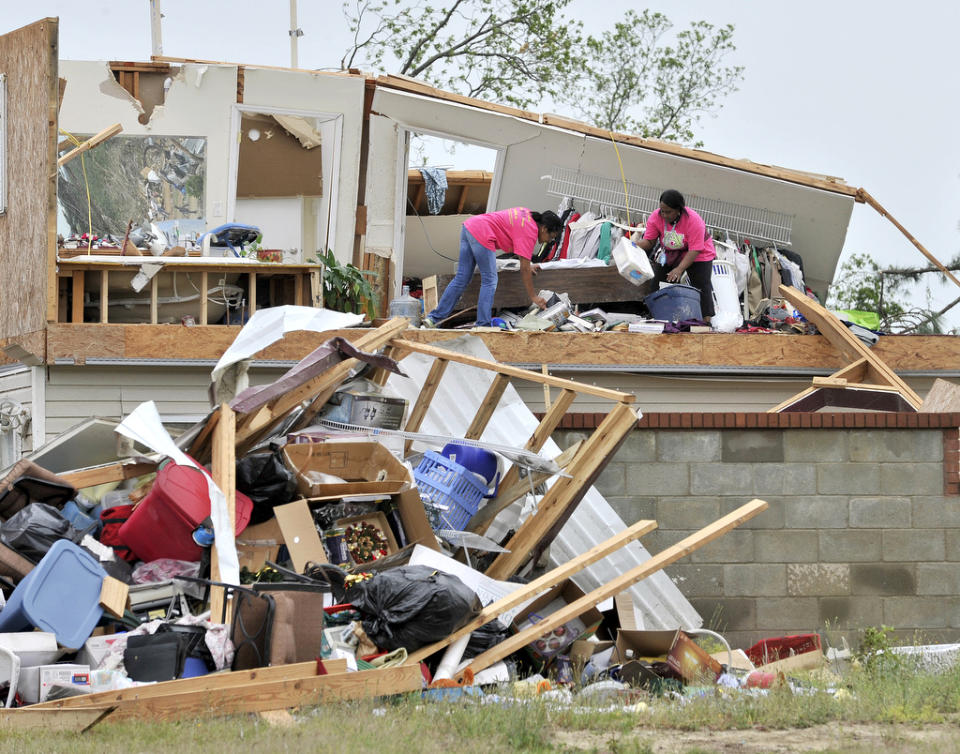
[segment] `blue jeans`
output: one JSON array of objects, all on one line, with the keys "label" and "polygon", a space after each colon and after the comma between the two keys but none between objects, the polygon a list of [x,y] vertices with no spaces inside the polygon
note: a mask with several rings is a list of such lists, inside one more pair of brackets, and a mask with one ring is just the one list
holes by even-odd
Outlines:
[{"label": "blue jeans", "polygon": [[494,296],[497,285],[496,257],[494,251],[484,247],[463,227],[460,239],[460,253],[456,275],[447,286],[442,295],[436,308],[427,315],[437,324],[451,315],[464,290],[470,282],[475,268],[480,270],[481,282],[477,306],[476,325],[481,326],[490,326]]}]

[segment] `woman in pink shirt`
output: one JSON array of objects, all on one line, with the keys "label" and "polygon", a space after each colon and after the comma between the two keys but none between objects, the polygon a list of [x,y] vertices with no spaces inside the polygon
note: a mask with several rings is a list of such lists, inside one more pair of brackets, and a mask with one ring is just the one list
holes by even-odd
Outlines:
[{"label": "woman in pink shirt", "polygon": [[456,275],[446,287],[436,308],[428,314],[424,321],[425,327],[432,327],[450,315],[472,277],[475,267],[480,269],[481,281],[478,299],[476,325],[491,326],[493,300],[497,285],[496,250],[513,253],[519,258],[522,279],[532,302],[542,309],[546,307],[546,303],[533,289],[531,258],[537,242],[545,243],[553,240],[564,227],[560,219],[553,211],[539,213],[520,207],[472,216],[464,222],[460,240],[460,252]]},{"label": "woman in pink shirt", "polygon": [[652,261],[655,278],[652,287],[653,291],[659,290],[660,282],[678,283],[685,271],[692,285],[700,290],[701,314],[707,323],[715,313],[712,291],[712,262],[716,257],[713,241],[700,214],[685,206],[684,196],[677,190],[671,189],[663,192],[660,198],[660,207],[649,216],[643,236],[638,245],[648,253],[653,250],[655,243],[658,239],[665,250],[665,265]]}]

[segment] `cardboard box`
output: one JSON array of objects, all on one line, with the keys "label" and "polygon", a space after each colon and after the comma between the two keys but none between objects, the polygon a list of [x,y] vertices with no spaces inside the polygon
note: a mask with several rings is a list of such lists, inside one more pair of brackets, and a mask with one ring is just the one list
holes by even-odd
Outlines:
[{"label": "cardboard box", "polygon": [[[380,443],[376,442],[310,443],[288,444],[283,449],[284,461],[288,468],[295,473],[298,492],[306,498],[341,496],[356,494],[397,494],[413,486],[413,480],[409,469]],[[344,483],[322,483],[311,478],[310,472],[321,472],[345,479]]]},{"label": "cardboard box", "polygon": [[347,530],[347,543],[349,552],[355,564],[362,565],[367,561],[358,559],[358,555],[351,546],[350,529],[368,525],[374,527],[385,541],[386,553],[373,558],[374,560],[394,554],[399,550],[398,546],[386,517],[380,512],[356,516],[338,520],[335,526]]},{"label": "cardboard box", "polygon": [[54,686],[74,685],[87,690],[90,684],[89,677],[91,668],[87,665],[73,664],[55,664],[21,668],[18,684],[18,692],[26,703],[32,704],[45,701]]},{"label": "cardboard box", "polygon": [[[559,654],[576,641],[585,639],[594,634],[603,619],[602,614],[594,607],[527,645],[527,649],[537,658],[548,660]],[[526,605],[514,618],[511,624],[511,631],[518,632],[524,629],[584,596],[583,591],[572,581],[567,579]]]},{"label": "cardboard box", "polygon": [[283,534],[275,516],[267,521],[256,525],[246,527],[237,538],[236,543],[240,568],[245,567],[252,572],[256,572],[265,565],[267,560],[276,562],[280,546],[284,543]]},{"label": "cardboard box", "polygon": [[[713,683],[721,670],[720,664],[702,649],[686,634],[681,630],[637,631],[627,631],[620,629],[617,633],[615,659],[627,665],[631,659],[639,664],[641,660],[650,662],[659,660],[664,662],[686,682],[694,684]],[[640,676],[645,677],[644,672],[637,670]]]},{"label": "cardboard box", "polygon": [[[307,562],[328,563],[320,535],[317,531],[311,511],[311,503],[306,500],[299,500],[291,503],[275,507],[274,511],[295,568],[298,572],[302,572]],[[440,550],[416,488],[412,487],[390,497],[397,505],[403,527],[409,543],[421,544],[434,550]]]},{"label": "cardboard box", "polygon": [[91,636],[77,654],[76,658],[77,664],[87,666],[92,670],[98,669],[112,646],[119,638],[127,635],[124,633],[113,634],[97,636]]}]

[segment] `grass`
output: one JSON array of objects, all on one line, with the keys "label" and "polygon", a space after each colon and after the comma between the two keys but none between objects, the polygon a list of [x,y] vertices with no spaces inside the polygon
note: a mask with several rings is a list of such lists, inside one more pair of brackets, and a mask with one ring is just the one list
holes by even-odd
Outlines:
[{"label": "grass", "polygon": [[[84,735],[60,733],[7,733],[0,735],[0,753],[29,751],[80,754],[158,752],[195,753],[255,751],[345,753],[428,752],[494,754],[505,752],[591,751],[618,754],[652,754],[654,743],[688,731],[803,729],[828,723],[893,725],[892,730],[946,723],[954,731],[960,716],[960,668],[940,674],[925,673],[898,657],[884,662],[864,664],[850,670],[839,684],[808,675],[802,682],[802,693],[792,693],[789,688],[775,689],[765,696],[753,696],[736,691],[711,689],[701,697],[684,699],[647,699],[642,705],[599,708],[567,707],[539,699],[524,703],[424,703],[416,694],[383,700],[322,706],[296,713],[297,724],[289,727],[273,727],[253,715],[175,723],[127,722],[103,723]],[[702,747],[677,750],[684,753],[709,750]],[[843,689],[837,696],[830,689]]]}]

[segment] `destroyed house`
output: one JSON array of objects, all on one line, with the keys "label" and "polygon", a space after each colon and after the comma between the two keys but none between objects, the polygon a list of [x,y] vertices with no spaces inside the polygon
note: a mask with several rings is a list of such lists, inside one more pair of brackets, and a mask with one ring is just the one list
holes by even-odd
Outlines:
[{"label": "destroyed house", "polygon": [[[55,22],[46,21],[0,38],[3,66],[28,72],[31,87],[6,90],[8,150],[3,160],[7,205],[0,219],[0,278],[9,294],[0,317],[0,335],[6,356],[0,386],[21,429],[4,433],[4,462],[93,415],[118,420],[145,399],[154,399],[168,424],[190,424],[208,413],[209,370],[238,334],[244,313],[282,304],[316,305],[325,274],[313,255],[322,248],[377,274],[382,315],[406,278],[449,275],[454,268],[423,245],[453,250],[465,215],[509,207],[554,208],[567,197],[584,208],[608,208],[640,222],[661,188],[677,187],[714,212],[716,230],[793,249],[803,257],[807,283],[822,299],[835,272],[851,215],[877,205],[868,194],[839,180],[596,129],[558,116],[523,111],[443,92],[407,78],[269,68],[203,60],[155,59],[148,63],[57,61]],[[870,351],[882,367],[825,335],[597,332],[484,332],[477,335],[495,361],[632,395],[644,418],[596,483],[627,524],[664,510],[656,536],[665,547],[694,528],[690,521],[719,514],[754,494],[778,497],[771,510],[695,563],[671,572],[702,616],[717,606],[736,613],[735,630],[750,638],[764,631],[806,629],[811,616],[910,624],[945,592],[938,573],[958,560],[949,517],[959,494],[956,408],[948,401],[934,413],[918,413],[919,399],[879,411],[856,396],[851,406],[807,403],[800,412],[767,413],[812,387],[821,394],[859,383],[902,395],[926,396],[937,378],[960,377],[960,338],[941,336],[884,336]],[[158,217],[175,213],[184,236],[227,223],[255,224],[282,261],[268,264],[222,257],[122,258],[57,244],[58,217],[71,215],[84,228],[86,189],[78,156],[58,168],[70,148],[60,128],[81,142],[119,123],[123,130],[87,154],[111,144],[134,162],[116,165],[115,179],[150,185]],[[451,175],[442,214],[425,217],[409,148],[414,133],[479,145],[496,153],[490,176]],[[617,303],[627,286],[612,268],[553,272],[557,286],[594,304]],[[292,333],[253,358],[250,383],[268,384],[314,347],[307,333]],[[555,428],[562,447],[601,424],[609,408],[589,391],[572,396]],[[516,386],[528,409],[548,416],[558,397],[527,381]],[[402,338],[421,347],[442,346],[461,332],[407,330]],[[936,614],[928,626],[950,632],[952,618]],[[109,230],[122,238],[127,216]],[[503,294],[511,292],[510,275],[503,273]],[[904,257],[917,253],[904,241]]]}]

